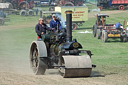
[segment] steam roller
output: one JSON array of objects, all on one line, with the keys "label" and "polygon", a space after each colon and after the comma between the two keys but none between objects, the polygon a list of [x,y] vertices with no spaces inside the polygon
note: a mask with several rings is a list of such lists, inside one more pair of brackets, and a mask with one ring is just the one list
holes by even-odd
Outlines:
[{"label": "steam roller", "polygon": [[[58,30],[58,32],[53,32],[51,31],[44,35],[42,35],[42,40],[33,41],[30,48],[30,64],[33,71],[36,75],[42,75],[45,73],[46,69],[55,69],[57,68],[64,78],[73,77],[88,77],[90,76],[92,71],[92,67],[95,67],[95,65],[92,65],[91,58],[92,54],[91,51],[87,50],[78,50],[82,48],[82,45],[79,43],[78,43],[76,39],[73,39],[72,41],[72,11],[66,11],[66,23],[67,27],[61,31]],[[80,55],[81,53],[86,55]]]}]

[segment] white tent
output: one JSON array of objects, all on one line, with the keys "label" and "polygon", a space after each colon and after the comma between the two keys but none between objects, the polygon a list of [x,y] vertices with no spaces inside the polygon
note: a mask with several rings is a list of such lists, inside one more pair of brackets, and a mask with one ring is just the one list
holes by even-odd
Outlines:
[{"label": "white tent", "polygon": [[12,9],[13,7],[11,3],[0,3],[0,9]]}]

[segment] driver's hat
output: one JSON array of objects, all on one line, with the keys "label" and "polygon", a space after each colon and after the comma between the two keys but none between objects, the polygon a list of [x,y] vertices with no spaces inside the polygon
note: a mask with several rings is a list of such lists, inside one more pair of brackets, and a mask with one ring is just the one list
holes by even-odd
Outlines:
[{"label": "driver's hat", "polygon": [[43,18],[39,18],[39,22],[41,20],[45,20]]},{"label": "driver's hat", "polygon": [[55,13],[54,15],[53,13],[52,17],[56,17]]}]

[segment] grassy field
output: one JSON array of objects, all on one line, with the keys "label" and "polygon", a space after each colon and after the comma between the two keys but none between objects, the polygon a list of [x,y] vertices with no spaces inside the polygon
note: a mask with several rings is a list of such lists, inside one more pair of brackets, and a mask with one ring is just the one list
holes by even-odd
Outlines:
[{"label": "grassy field", "polygon": [[[85,21],[84,25],[76,30],[73,30],[73,38],[76,38],[78,42],[80,42],[82,45],[84,50],[91,50],[94,55],[92,56],[92,60],[93,64],[95,64],[98,66],[94,69],[93,70],[92,77],[96,77],[110,75],[116,75],[114,76],[107,77],[109,78],[105,80],[103,78],[103,81],[104,83],[109,82],[111,82],[111,85],[128,85],[128,83],[126,82],[128,79],[127,77],[128,73],[128,44],[127,42],[125,43],[120,42],[120,39],[116,39],[116,40],[109,39],[107,43],[103,43],[102,41],[97,39],[92,36],[92,34],[80,34],[76,32],[83,32],[87,30],[89,31],[93,31],[91,29],[93,25],[95,22],[95,18],[90,18],[86,23]],[[15,60],[21,60],[21,62],[24,66],[25,65],[27,64],[23,62],[29,60],[28,55],[29,57],[29,48],[32,41],[36,40],[36,35],[34,27],[35,27],[35,24],[37,24],[39,16],[29,17],[30,16],[24,17],[17,15],[9,15],[8,17],[10,20],[6,22],[4,26],[0,26],[0,59],[1,65],[0,65],[3,69],[5,64],[2,65],[2,63],[6,63],[3,61],[6,61],[8,62],[7,66],[14,62],[12,61]],[[108,23],[116,23],[120,21],[122,24],[123,22],[123,21],[128,19],[127,14],[128,16],[128,12],[124,12],[126,13],[122,13],[110,15],[110,17],[111,18],[107,19]],[[7,61],[7,60],[5,60],[9,58],[12,62]],[[110,78],[114,79],[110,81],[109,77]],[[117,84],[112,84],[112,82],[114,82]],[[98,85],[103,85],[101,84],[95,84]],[[29,66],[29,63],[27,63],[28,65],[26,66]],[[5,70],[7,69],[3,70],[1,71],[7,71]],[[97,79],[96,79],[96,80],[100,81]],[[117,77],[117,81],[116,79]]]}]

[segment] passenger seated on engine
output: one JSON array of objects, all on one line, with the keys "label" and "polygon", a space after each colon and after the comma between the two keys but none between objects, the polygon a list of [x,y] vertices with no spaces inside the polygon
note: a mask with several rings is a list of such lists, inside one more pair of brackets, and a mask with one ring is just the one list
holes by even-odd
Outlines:
[{"label": "passenger seated on engine", "polygon": [[117,29],[121,31],[123,31],[123,28],[121,24],[119,23],[121,22],[119,22],[115,24],[116,28]]},{"label": "passenger seated on engine", "polygon": [[37,39],[40,40],[41,40],[42,36],[40,35],[46,34],[46,30],[51,30],[51,28],[50,28],[44,23],[44,19],[42,17],[41,19],[40,17],[39,22],[35,27],[35,30],[37,34]]},{"label": "passenger seated on engine", "polygon": [[127,37],[127,41],[128,39],[128,21],[127,23],[126,31]]},{"label": "passenger seated on engine", "polygon": [[128,21],[127,24],[126,31],[128,31]]}]

